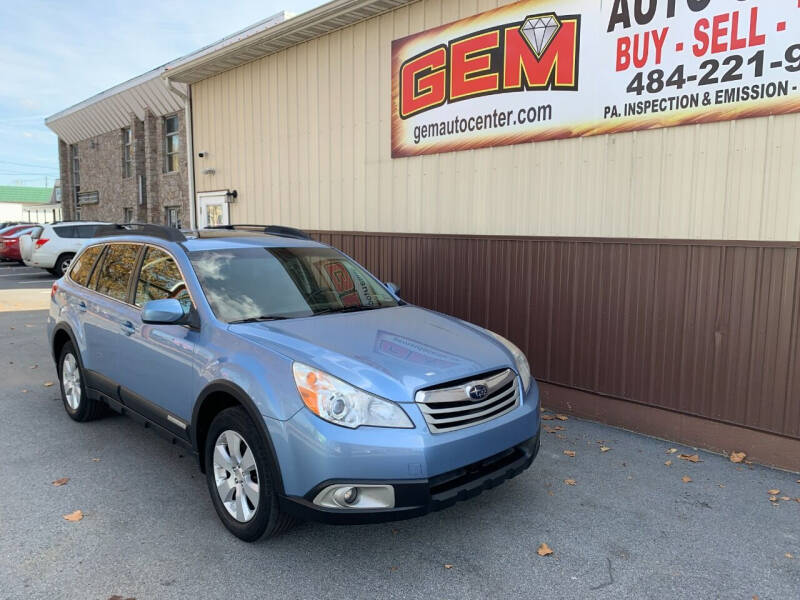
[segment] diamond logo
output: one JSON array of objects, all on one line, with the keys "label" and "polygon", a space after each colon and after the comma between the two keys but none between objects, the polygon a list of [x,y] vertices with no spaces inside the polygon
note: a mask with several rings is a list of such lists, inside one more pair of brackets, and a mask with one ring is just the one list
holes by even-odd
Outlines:
[{"label": "diamond logo", "polygon": [[528,16],[520,27],[520,32],[522,36],[527,42],[537,59],[541,59],[542,56],[547,49],[561,27],[561,23],[558,18],[553,12],[547,14],[543,14]]}]

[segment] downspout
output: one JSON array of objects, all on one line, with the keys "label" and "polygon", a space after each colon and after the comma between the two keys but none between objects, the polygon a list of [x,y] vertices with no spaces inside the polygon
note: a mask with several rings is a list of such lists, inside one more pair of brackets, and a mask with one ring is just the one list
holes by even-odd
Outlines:
[{"label": "downspout", "polygon": [[164,77],[164,81],[167,89],[184,100],[187,144],[186,142],[187,154],[188,182],[188,186],[190,205],[190,229],[196,229],[196,206],[195,183],[193,139],[192,103],[191,98],[191,85],[187,84],[185,92],[176,87],[174,83],[168,77]]}]

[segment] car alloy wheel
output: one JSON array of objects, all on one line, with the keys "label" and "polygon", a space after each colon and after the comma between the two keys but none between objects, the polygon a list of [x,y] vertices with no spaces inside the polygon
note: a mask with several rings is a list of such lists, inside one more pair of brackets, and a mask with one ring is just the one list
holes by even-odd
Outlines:
[{"label": "car alloy wheel", "polygon": [[254,455],[244,438],[238,433],[232,430],[225,430],[218,436],[214,446],[213,459],[214,476],[218,495],[223,505],[231,517],[241,523],[246,523],[252,519],[258,508],[260,496],[260,479]]},{"label": "car alloy wheel", "polygon": [[80,372],[76,358],[72,353],[67,353],[63,359],[62,368],[62,383],[66,400],[68,405],[73,411],[77,411],[80,406],[82,390]]}]

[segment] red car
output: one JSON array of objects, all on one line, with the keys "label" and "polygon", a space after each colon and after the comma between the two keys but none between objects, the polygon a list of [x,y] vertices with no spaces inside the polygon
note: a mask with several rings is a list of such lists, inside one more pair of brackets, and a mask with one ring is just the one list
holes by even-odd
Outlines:
[{"label": "red car", "polygon": [[19,245],[19,240],[20,236],[31,232],[35,226],[31,225],[17,225],[0,231],[0,259],[7,261],[15,261],[22,262]]}]

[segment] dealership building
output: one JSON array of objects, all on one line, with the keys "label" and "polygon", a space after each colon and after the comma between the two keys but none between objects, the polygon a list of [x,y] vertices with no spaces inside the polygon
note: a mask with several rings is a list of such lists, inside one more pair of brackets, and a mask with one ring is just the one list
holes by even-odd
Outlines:
[{"label": "dealership building", "polygon": [[[462,318],[506,335],[526,351],[546,407],[722,452],[743,451],[755,460],[800,470],[800,45],[800,10],[780,11],[772,0],[676,3],[674,10],[643,15],[625,2],[582,1],[335,0],[294,18],[280,15],[170,63],[147,82],[160,85],[163,105],[123,106],[100,127],[91,116],[62,130],[58,122],[92,107],[92,102],[47,122],[60,136],[65,202],[83,217],[127,218],[172,223],[165,207],[179,206],[182,226],[233,223],[260,223],[298,226],[355,257],[382,279],[397,282],[408,301]],[[133,180],[124,190],[125,207],[84,194],[99,191],[108,173],[122,172],[124,139],[131,134],[137,146],[134,173],[143,173],[147,187],[143,201]],[[165,183],[166,119],[177,115],[181,153],[176,184]],[[80,190],[70,178],[71,160],[90,161],[91,152],[103,152],[108,170],[80,176]]]}]

